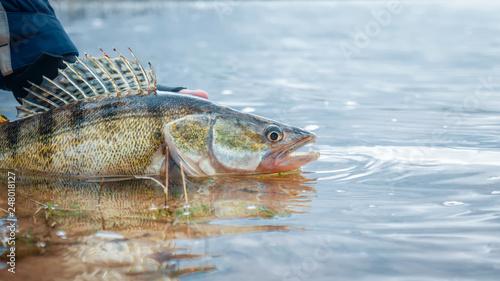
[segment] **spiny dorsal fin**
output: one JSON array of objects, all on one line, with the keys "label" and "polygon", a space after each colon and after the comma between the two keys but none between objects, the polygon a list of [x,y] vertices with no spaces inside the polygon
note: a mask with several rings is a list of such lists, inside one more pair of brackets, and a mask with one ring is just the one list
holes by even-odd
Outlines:
[{"label": "spiny dorsal fin", "polygon": [[77,101],[97,96],[111,95],[120,96],[144,94],[153,94],[156,90],[156,80],[154,72],[150,63],[150,70],[145,70],[129,48],[134,60],[129,60],[117,52],[119,56],[116,58],[111,58],[101,50],[105,56],[99,57],[95,57],[85,54],[82,59],[78,59],[73,63],[66,63],[66,68],[59,71],[58,75],[55,79],[51,79],[44,77],[41,85],[36,85],[32,83],[30,88],[25,89],[29,94],[22,101],[22,105],[17,107],[18,110],[17,117],[23,118],[42,113],[57,107]]},{"label": "spiny dorsal fin", "polygon": [[0,116],[0,126],[4,124],[9,122],[9,119],[3,115],[1,113]]}]

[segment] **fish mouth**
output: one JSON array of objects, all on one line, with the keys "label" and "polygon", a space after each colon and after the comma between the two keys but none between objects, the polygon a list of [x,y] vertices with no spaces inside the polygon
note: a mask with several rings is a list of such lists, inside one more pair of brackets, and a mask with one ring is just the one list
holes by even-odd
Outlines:
[{"label": "fish mouth", "polygon": [[276,158],[275,157],[273,172],[284,172],[296,170],[302,166],[318,159],[320,154],[310,148],[308,152],[297,152],[295,151],[310,143],[314,143],[316,139],[316,134],[311,134],[310,136],[294,143],[285,146],[280,149]]}]

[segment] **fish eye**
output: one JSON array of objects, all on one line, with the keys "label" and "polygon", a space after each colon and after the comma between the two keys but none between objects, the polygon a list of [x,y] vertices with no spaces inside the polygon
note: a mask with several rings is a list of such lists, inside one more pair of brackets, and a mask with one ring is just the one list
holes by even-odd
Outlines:
[{"label": "fish eye", "polygon": [[273,142],[277,142],[283,139],[283,133],[282,131],[278,126],[274,125],[269,125],[265,130],[265,135],[269,141]]}]

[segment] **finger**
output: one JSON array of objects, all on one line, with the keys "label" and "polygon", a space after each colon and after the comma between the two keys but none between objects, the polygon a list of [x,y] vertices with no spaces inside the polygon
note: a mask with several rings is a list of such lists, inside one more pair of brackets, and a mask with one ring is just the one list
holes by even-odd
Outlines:
[{"label": "finger", "polygon": [[180,93],[189,94],[193,95],[207,99],[209,98],[208,93],[206,91],[200,90],[195,90],[183,89],[178,92]]}]

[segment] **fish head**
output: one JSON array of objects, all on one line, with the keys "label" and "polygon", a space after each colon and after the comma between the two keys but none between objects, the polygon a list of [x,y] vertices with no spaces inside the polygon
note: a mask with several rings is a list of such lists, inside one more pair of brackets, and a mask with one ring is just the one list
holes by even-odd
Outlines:
[{"label": "fish head", "polygon": [[257,174],[276,173],[296,170],[301,166],[318,159],[319,153],[311,150],[307,153],[293,153],[306,144],[314,142],[316,138],[315,134],[293,126],[286,125],[276,121],[249,114],[237,112],[230,112],[225,114],[207,114],[189,115],[169,123],[165,127],[164,131],[167,145],[170,150],[170,155],[179,165],[181,162],[187,174],[193,176],[208,176],[226,174]]}]

